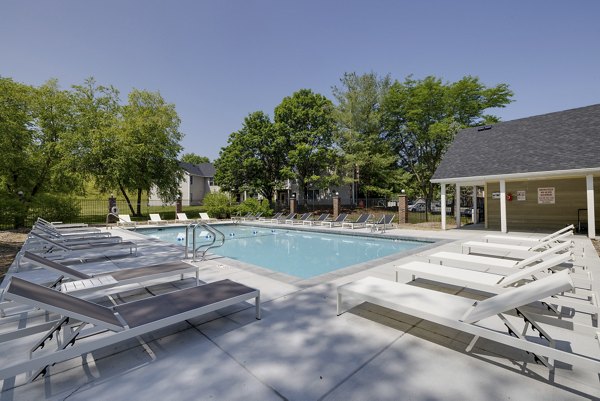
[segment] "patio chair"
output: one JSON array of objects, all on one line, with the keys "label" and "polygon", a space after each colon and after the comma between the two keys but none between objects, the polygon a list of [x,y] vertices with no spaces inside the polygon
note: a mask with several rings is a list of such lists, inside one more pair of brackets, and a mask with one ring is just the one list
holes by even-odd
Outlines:
[{"label": "patio chair", "polygon": [[[410,276],[412,281],[419,278],[435,282],[442,285],[460,287],[492,294],[498,294],[523,283],[543,278],[548,275],[548,270],[556,272],[570,269],[561,268],[560,265],[572,259],[572,253],[558,254],[549,259],[518,270],[514,270],[511,274],[506,275],[439,265],[415,261],[396,266],[396,282],[401,281],[401,276]],[[592,314],[596,320],[600,311],[594,296],[588,302],[584,302],[570,298],[562,297],[558,298],[539,299],[539,301],[549,305],[554,305],[571,308],[583,312]],[[570,275],[575,287],[585,287],[589,290],[592,279],[588,272],[584,277],[577,278]]]},{"label": "patio chair", "polygon": [[60,282],[61,286],[61,291],[66,292],[97,290],[105,287],[120,286],[134,283],[137,284],[153,280],[179,275],[183,280],[183,275],[187,273],[195,273],[196,279],[196,285],[200,285],[199,278],[199,267],[183,262],[170,262],[146,266],[128,268],[94,274],[87,274],[57,261],[51,260],[31,252],[25,251],[22,256],[23,259],[27,259],[44,268],[59,274],[71,280],[63,282],[62,277]]},{"label": "patio chair", "polygon": [[133,253],[137,256],[137,243],[130,241],[110,242],[94,241],[88,240],[84,242],[73,244],[62,242],[58,242],[48,238],[41,236],[33,231],[31,231],[29,235],[34,237],[39,240],[40,244],[39,245],[27,243],[26,245],[28,250],[37,250],[41,253],[49,254],[53,254],[57,252],[87,252],[85,251],[96,253],[107,250],[118,249],[129,249],[130,254]]},{"label": "patio chair", "polygon": [[[199,286],[179,290],[127,303],[106,307],[23,280],[16,277],[12,277],[5,291],[5,298],[58,314],[60,318],[47,333],[34,343],[26,359],[4,361],[0,370],[0,379],[7,379],[24,372],[32,372],[31,380],[47,373],[50,365],[84,355],[91,356],[92,351],[108,346],[216,311],[251,299],[255,299],[256,319],[260,319],[260,291],[227,279]],[[31,332],[24,328],[2,337],[2,341],[24,341]],[[54,336],[63,337],[54,351],[38,352],[45,345],[50,345],[49,340]]]},{"label": "patio chair", "polygon": [[352,222],[343,222],[342,224],[342,228],[347,227],[353,229],[357,228],[366,227],[367,222],[372,218],[372,214],[361,214],[357,219],[356,221]]},{"label": "patio chair", "polygon": [[117,226],[121,226],[124,227],[129,226],[133,226],[134,228],[137,226],[137,222],[131,220],[131,218],[129,214],[119,214],[118,216],[119,220],[117,222]]},{"label": "patio chair", "polygon": [[194,220],[188,218],[186,213],[182,212],[183,213],[176,213],[176,222],[185,223],[194,222]]},{"label": "patio chair", "polygon": [[574,247],[573,241],[568,241],[556,245],[540,252],[535,252],[533,255],[526,258],[514,259],[509,259],[491,256],[484,256],[451,252],[438,252],[427,256],[429,262],[435,262],[441,265],[453,265],[458,264],[461,266],[468,266],[478,270],[482,269],[486,271],[491,270],[498,272],[508,272],[514,269],[520,269],[554,254],[566,251]]},{"label": "patio chair", "polygon": [[298,224],[303,224],[303,222],[308,220],[312,214],[313,213],[304,213],[297,219],[286,220],[286,224],[289,223],[293,225]]},{"label": "patio chair", "polygon": [[261,212],[257,212],[256,214],[250,213],[240,219],[243,221],[250,221],[257,220],[261,217],[263,213]]},{"label": "patio chair", "polygon": [[318,225],[323,222],[326,221],[329,216],[329,214],[327,213],[323,213],[316,219],[308,219],[303,221],[302,224],[305,225],[307,224],[311,226],[316,224],[317,225]]},{"label": "patio chair", "polygon": [[506,235],[497,235],[493,234],[487,235],[484,238],[486,242],[491,242],[503,241],[525,243],[538,243],[550,241],[568,232],[572,235],[575,226],[571,224],[546,236],[539,238],[533,238],[520,236]]},{"label": "patio chair", "polygon": [[[539,361],[553,369],[553,361],[561,361],[573,366],[600,372],[600,353],[596,338],[563,328],[552,327],[552,336],[537,322],[531,314],[520,309],[524,305],[573,289],[573,283],[567,270],[518,287],[512,288],[502,293],[481,301],[477,301],[459,296],[407,284],[394,282],[374,277],[368,277],[337,287],[337,313],[339,317],[344,311],[344,298],[350,298],[355,301],[371,303],[475,336],[467,347],[465,352],[471,352],[477,340],[483,338],[531,353],[535,362]],[[517,316],[510,315],[505,312],[517,310]],[[506,333],[498,330],[500,326],[508,328]],[[560,342],[560,349],[554,348]],[[537,331],[527,333],[530,329]]]},{"label": "patio chair", "polygon": [[[139,287],[144,283],[154,280],[164,279],[168,277],[179,276],[183,280],[186,273],[195,273],[196,285],[200,285],[199,276],[199,267],[183,262],[172,262],[122,269],[94,274],[88,274],[54,260],[49,259],[26,250],[21,256],[20,263],[24,260],[29,260],[47,270],[59,274],[58,278],[47,284],[51,288],[56,288],[63,292],[75,293],[79,296],[91,297],[104,295],[107,291],[112,293]],[[12,305],[2,302],[0,306],[0,316],[5,317],[5,309]]]},{"label": "patio chair", "polygon": [[200,222],[205,223],[209,223],[217,221],[218,220],[210,217],[209,217],[208,213],[204,212],[199,212],[200,220]]},{"label": "patio chair", "polygon": [[259,221],[266,222],[275,223],[279,220],[278,219],[282,218],[283,214],[283,212],[278,212],[270,218],[266,218]]},{"label": "patio chair", "polygon": [[148,224],[157,224],[159,225],[164,224],[168,224],[168,222],[167,221],[162,219],[159,214],[151,214],[153,213],[149,214],[150,220],[148,220]]},{"label": "patio chair", "polygon": [[387,227],[391,227],[392,226],[392,222],[395,217],[395,214],[387,215],[389,214],[384,214],[377,222],[371,223],[366,224],[366,227],[371,227],[371,231],[377,231],[381,230],[381,232],[385,232]]},{"label": "patio chair", "polygon": [[63,229],[82,228],[87,228],[89,224],[83,223],[63,223],[59,221],[50,222],[38,216],[37,221],[38,222],[45,224],[50,225],[58,229]]},{"label": "patio chair", "polygon": [[83,233],[96,232],[100,232],[100,229],[92,227],[88,227],[88,225],[84,223],[66,224],[58,224],[47,221],[40,217],[38,217],[35,224],[42,225],[57,232],[66,233]]},{"label": "patio chair", "polygon": [[73,232],[63,232],[44,225],[36,222],[32,227],[32,231],[37,232],[38,234],[47,236],[55,239],[59,241],[74,241],[82,239],[92,239],[103,238],[105,239],[109,237],[115,238],[121,238],[117,236],[113,237],[111,233],[104,231],[95,231],[89,232],[85,231]]},{"label": "patio chair", "polygon": [[558,242],[568,236],[573,235],[569,232],[567,232],[554,237],[552,240],[543,242],[538,242],[532,245],[516,245],[486,242],[472,241],[468,241],[462,244],[462,252],[465,253],[465,249],[467,250],[466,254],[470,254],[473,249],[476,249],[480,253],[485,253],[490,251],[494,252],[533,252],[553,247],[560,243]]},{"label": "patio chair", "polygon": [[331,221],[322,221],[320,224],[323,226],[327,226],[332,227],[341,226],[344,222],[348,216],[348,214],[344,213],[340,213],[337,218]]},{"label": "patio chair", "polygon": [[283,224],[288,222],[286,221],[292,220],[296,215],[296,213],[290,213],[290,214],[284,217],[279,217],[275,222],[279,224]]}]

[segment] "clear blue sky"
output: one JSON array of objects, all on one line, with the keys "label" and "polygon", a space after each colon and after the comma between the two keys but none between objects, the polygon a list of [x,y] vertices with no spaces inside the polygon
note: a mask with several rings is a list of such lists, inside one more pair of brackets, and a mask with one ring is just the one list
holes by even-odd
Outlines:
[{"label": "clear blue sky", "polygon": [[105,0],[101,1],[1,0],[0,5],[0,76],[37,86],[51,78],[57,78],[64,89],[93,75],[100,84],[117,86],[124,101],[131,88],[159,91],[167,101],[174,103],[182,121],[185,152],[192,152],[215,159],[230,133],[239,129],[245,116],[260,109],[272,116],[274,107],[285,97],[302,88],[309,88],[332,99],[331,87],[337,85],[344,72],[391,74],[392,78],[402,80],[411,73],[416,78],[434,75],[446,81],[455,81],[466,75],[476,75],[488,86],[506,82],[515,93],[514,103],[494,113],[506,120],[600,103],[600,0],[530,0],[346,1],[223,0],[207,1]]}]

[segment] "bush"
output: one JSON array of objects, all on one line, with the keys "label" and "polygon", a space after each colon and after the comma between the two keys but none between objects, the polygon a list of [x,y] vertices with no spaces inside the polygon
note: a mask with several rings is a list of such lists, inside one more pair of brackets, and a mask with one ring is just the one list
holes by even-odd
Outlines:
[{"label": "bush", "polygon": [[34,220],[38,217],[41,217],[49,221],[74,221],[79,217],[81,210],[74,198],[59,196],[61,195],[42,194],[35,197],[30,204],[29,217]]},{"label": "bush", "polygon": [[204,198],[203,203],[208,213],[211,217],[218,218],[230,218],[232,209],[230,202],[230,200],[226,194],[218,192],[207,194]]},{"label": "bush", "polygon": [[15,228],[32,226],[36,219],[40,217],[50,221],[71,221],[78,217],[80,213],[80,209],[73,198],[67,198],[59,195],[43,194],[38,195],[29,202],[24,203],[7,193],[0,193],[0,202],[2,206],[0,213],[0,228]]},{"label": "bush", "polygon": [[239,205],[237,206],[236,210],[237,214],[243,216],[249,213],[255,214],[261,212],[264,216],[269,216],[273,213],[269,206],[269,202],[265,199],[259,201],[254,198],[248,198]]}]

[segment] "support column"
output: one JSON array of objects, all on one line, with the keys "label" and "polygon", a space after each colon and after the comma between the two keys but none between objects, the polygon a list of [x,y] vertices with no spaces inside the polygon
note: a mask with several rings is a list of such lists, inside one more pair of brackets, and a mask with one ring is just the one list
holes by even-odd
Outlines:
[{"label": "support column", "polygon": [[339,216],[341,208],[341,199],[339,195],[339,194],[336,193],[333,197],[333,218],[334,220]]},{"label": "support column", "polygon": [[461,223],[460,204],[460,185],[456,183],[455,202],[455,211],[456,227],[459,228],[461,227]]},{"label": "support column", "polygon": [[472,220],[473,224],[477,224],[479,222],[478,219],[478,214],[477,195],[477,185],[473,186],[473,193],[472,202],[473,206],[472,211]]},{"label": "support column", "polygon": [[588,227],[588,237],[591,239],[595,239],[596,235],[595,230],[595,205],[594,190],[593,175],[587,175],[586,178],[587,205]]},{"label": "support column", "polygon": [[440,203],[441,217],[441,228],[442,230],[446,230],[446,184],[442,183],[441,186],[441,199]]},{"label": "support column", "polygon": [[297,211],[297,200],[294,194],[293,193],[289,201],[290,214],[291,213],[296,213]]},{"label": "support column", "polygon": [[500,212],[501,228],[501,232],[503,233],[507,233],[507,224],[506,201],[506,184],[505,180],[500,180]]},{"label": "support column", "polygon": [[398,209],[399,215],[398,220],[399,218],[399,224],[407,224],[408,222],[408,202],[407,197],[405,193],[399,194]]}]

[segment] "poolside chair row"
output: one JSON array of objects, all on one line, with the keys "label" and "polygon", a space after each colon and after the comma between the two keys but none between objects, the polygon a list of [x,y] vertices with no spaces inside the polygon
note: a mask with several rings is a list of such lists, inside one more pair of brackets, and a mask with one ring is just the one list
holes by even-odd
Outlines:
[{"label": "poolside chair row", "polygon": [[[179,213],[176,213],[175,223],[181,223],[200,222],[209,223],[213,222],[217,220],[210,217],[207,213],[203,212],[199,212],[199,219],[192,219],[188,218],[187,214],[183,212]],[[151,213],[149,215],[150,219],[146,222],[149,224],[155,224],[160,225],[170,223],[166,220],[163,220],[160,215],[161,214]],[[136,223],[132,221],[129,215],[119,214],[119,220],[118,225],[136,225]]]},{"label": "poolside chair row", "polygon": [[[510,260],[497,257],[438,252],[428,257],[439,264],[414,261],[395,267],[396,282],[369,277],[346,284],[338,287],[338,316],[345,311],[344,300],[348,298],[372,303],[474,335],[466,351],[470,352],[479,338],[484,338],[532,353],[535,360],[552,368],[555,360],[591,368],[600,372],[600,349],[598,341],[597,321],[600,310],[594,291],[584,298],[572,296],[577,286],[591,290],[592,274],[585,270],[578,276],[573,265],[572,241],[563,241],[570,229],[564,229],[543,238],[542,246],[535,246],[532,255],[516,260]],[[484,293],[489,297],[476,302],[467,298],[403,283],[422,279],[443,286],[457,287],[473,291],[474,298],[480,298]],[[590,326],[565,320],[565,316],[571,316],[575,312],[589,314],[596,323]],[[542,324],[551,324],[553,335],[564,334],[565,338],[553,339]],[[527,332],[535,329],[546,345],[536,341]],[[507,329],[506,333],[499,332],[494,321],[499,320]],[[567,345],[556,349],[559,340]],[[517,318],[506,313],[515,310]],[[546,315],[546,308],[555,315]],[[592,356],[589,352],[590,348],[596,351]],[[568,337],[577,339],[569,342]],[[567,307],[567,314],[561,311]],[[522,327],[516,328],[519,321]]]}]

